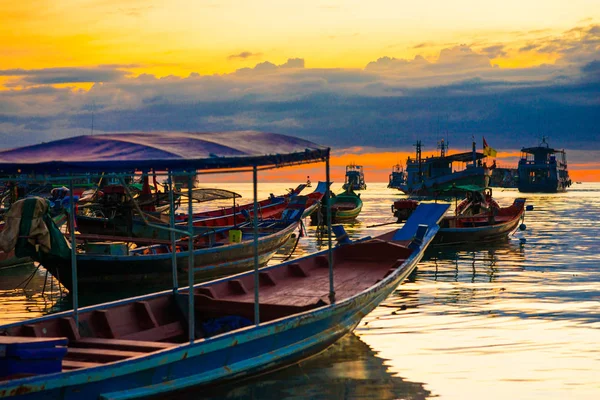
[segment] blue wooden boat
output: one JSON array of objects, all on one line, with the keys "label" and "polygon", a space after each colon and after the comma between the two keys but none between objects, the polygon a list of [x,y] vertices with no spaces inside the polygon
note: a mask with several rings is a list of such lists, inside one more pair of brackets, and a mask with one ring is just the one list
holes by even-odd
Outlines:
[{"label": "blue wooden boat", "polygon": [[[337,247],[330,254],[326,251],[274,266],[194,286],[190,296],[190,290],[167,291],[80,309],[77,325],[71,311],[0,327],[0,344],[12,341],[31,343],[50,338],[50,343],[68,343],[62,357],[57,356],[56,344],[44,353],[60,360],[62,370],[44,373],[39,365],[20,369],[20,375],[0,377],[0,398],[47,399],[134,399],[163,394],[196,386],[210,385],[247,377],[290,365],[321,351],[352,330],[362,318],[385,299],[413,270],[437,232],[439,221],[449,206],[438,204],[420,205],[402,228],[382,236]],[[195,318],[190,318],[191,306]]]},{"label": "blue wooden boat", "polygon": [[521,149],[521,158],[518,165],[518,191],[527,193],[536,192],[551,193],[564,192],[571,186],[572,182],[569,176],[567,168],[566,154],[564,150],[550,148],[544,137],[539,146]]}]

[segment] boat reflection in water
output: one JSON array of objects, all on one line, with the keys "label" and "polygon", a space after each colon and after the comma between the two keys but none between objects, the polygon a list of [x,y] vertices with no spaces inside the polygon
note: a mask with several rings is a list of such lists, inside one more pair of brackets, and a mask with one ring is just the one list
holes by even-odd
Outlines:
[{"label": "boat reflection in water", "polygon": [[498,274],[504,272],[509,272],[504,263],[503,271],[499,270],[497,264],[499,260],[511,260],[510,271],[518,271],[524,268],[519,264],[525,260],[524,249],[514,237],[490,243],[480,243],[464,244],[457,248],[436,248],[427,250],[419,267],[419,275],[435,281],[476,282],[495,282]]},{"label": "boat reflection in water", "polygon": [[350,333],[319,355],[301,363],[272,374],[240,384],[217,387],[209,390],[179,392],[177,398],[182,400],[213,399],[261,399],[265,398],[282,399],[410,399],[424,399],[431,396],[431,392],[425,389],[423,383],[410,382],[389,372],[385,359],[381,358],[364,342],[356,334]]}]

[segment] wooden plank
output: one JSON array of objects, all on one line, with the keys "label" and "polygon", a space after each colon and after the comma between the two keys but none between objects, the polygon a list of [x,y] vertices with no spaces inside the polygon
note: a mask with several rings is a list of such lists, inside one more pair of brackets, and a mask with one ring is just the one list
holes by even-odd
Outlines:
[{"label": "wooden plank", "polygon": [[88,362],[71,360],[64,360],[63,359],[62,364],[63,371],[65,370],[69,370],[86,368],[90,368],[98,366],[103,365],[103,363]]},{"label": "wooden plank", "polygon": [[[42,344],[42,343],[50,345],[52,344],[57,345],[67,345],[68,341],[67,337],[40,337],[18,336],[0,336],[0,344],[4,345],[19,344]],[[35,325],[31,325],[32,327]]]},{"label": "wooden plank", "polygon": [[125,350],[145,352],[150,352],[170,348],[177,344],[170,343],[149,341],[132,340],[97,338],[83,338],[70,344],[73,347],[82,347],[86,348],[90,347],[99,348],[103,348],[119,350]]},{"label": "wooden plank", "polygon": [[67,357],[70,359],[77,359],[92,360],[95,362],[107,362],[140,356],[146,354],[145,352],[114,350],[102,348],[77,348],[69,347],[67,353]]},{"label": "wooden plank", "polygon": [[150,329],[143,331],[137,332],[122,336],[118,339],[129,340],[156,341],[161,341],[171,339],[183,335],[187,332],[180,320],[172,323],[160,326]]}]

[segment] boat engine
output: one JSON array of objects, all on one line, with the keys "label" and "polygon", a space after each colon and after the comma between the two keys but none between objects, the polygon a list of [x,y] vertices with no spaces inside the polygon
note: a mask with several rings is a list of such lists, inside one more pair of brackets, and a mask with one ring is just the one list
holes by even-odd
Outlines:
[{"label": "boat engine", "polygon": [[397,218],[397,222],[402,222],[407,220],[415,209],[416,209],[418,205],[418,201],[414,200],[406,199],[401,199],[403,200],[398,200],[393,203],[392,208],[393,215]]}]

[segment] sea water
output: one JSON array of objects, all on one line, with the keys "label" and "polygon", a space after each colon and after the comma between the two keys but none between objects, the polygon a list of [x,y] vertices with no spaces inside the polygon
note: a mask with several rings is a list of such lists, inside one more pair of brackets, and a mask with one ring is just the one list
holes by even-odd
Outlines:
[{"label": "sea water", "polygon": [[[600,399],[600,195],[600,184],[585,183],[573,185],[565,194],[522,194],[514,189],[494,189],[494,198],[503,206],[510,205],[515,197],[525,197],[534,210],[526,212],[524,231],[519,230],[507,240],[495,244],[473,245],[455,249],[429,250],[413,275],[382,304],[362,320],[357,329],[324,352],[292,367],[244,382],[222,388],[186,392],[178,398],[277,399],[427,399]],[[0,270],[0,323],[9,323],[69,308],[70,298],[43,269],[30,265]],[[356,222],[344,226],[350,237],[376,236],[396,227],[393,223],[391,208],[393,201],[405,197],[396,190],[386,188],[386,184],[369,182],[368,190],[360,192],[364,203],[363,210]],[[325,248],[325,242],[316,238],[316,228],[305,220],[307,235],[291,239],[274,257],[271,265],[290,257],[297,257]],[[266,198],[270,193],[281,194],[296,184],[260,183],[259,198]],[[227,184],[243,196],[237,203],[252,201],[252,184]],[[101,296],[83,294],[79,301],[84,304],[95,303]],[[14,287],[31,278],[25,289]],[[332,190],[337,193],[341,186],[334,184]]]}]

